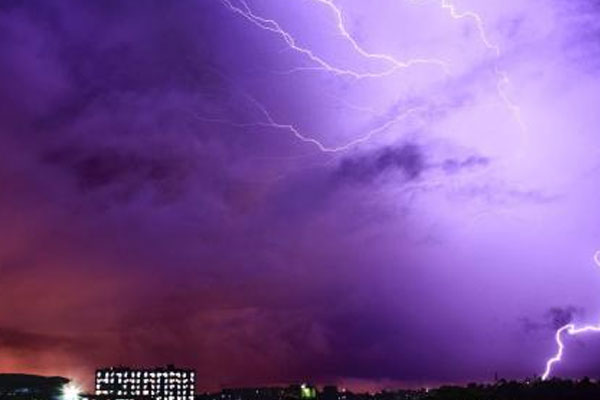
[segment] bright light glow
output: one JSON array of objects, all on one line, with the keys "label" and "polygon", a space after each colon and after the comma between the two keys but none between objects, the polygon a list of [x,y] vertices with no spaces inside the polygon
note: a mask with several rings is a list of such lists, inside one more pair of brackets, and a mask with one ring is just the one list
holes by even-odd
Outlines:
[{"label": "bright light glow", "polygon": [[[543,380],[547,380],[551,373],[553,365],[561,361],[564,351],[564,344],[562,340],[562,336],[565,331],[570,335],[577,335],[590,332],[600,332],[600,323],[595,325],[586,325],[577,329],[574,324],[570,323],[556,330],[555,339],[557,346],[557,351],[554,356],[547,360],[545,370],[541,378]],[[596,265],[600,267],[600,251],[597,251],[593,257]]]},{"label": "bright light glow", "polygon": [[68,384],[63,386],[62,393],[62,400],[79,400],[79,396],[81,392],[79,387],[73,384]]}]

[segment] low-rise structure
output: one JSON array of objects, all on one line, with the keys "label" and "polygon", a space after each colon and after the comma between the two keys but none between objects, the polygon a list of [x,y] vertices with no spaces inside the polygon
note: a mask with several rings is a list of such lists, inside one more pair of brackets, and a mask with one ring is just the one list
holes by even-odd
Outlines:
[{"label": "low-rise structure", "polygon": [[195,371],[188,369],[181,369],[170,365],[165,368],[142,369],[125,367],[113,367],[96,370],[95,383],[95,395],[87,397],[97,400],[105,399],[116,400],[194,400],[195,388]]}]

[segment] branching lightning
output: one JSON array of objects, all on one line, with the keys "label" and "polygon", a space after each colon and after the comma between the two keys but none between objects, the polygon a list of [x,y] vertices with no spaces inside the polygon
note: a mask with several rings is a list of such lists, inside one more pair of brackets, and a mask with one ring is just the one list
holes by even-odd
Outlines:
[{"label": "branching lightning", "polygon": [[[387,77],[400,70],[423,65],[433,65],[441,68],[449,75],[448,62],[434,58],[417,58],[401,60],[390,54],[369,52],[352,36],[345,24],[342,10],[335,4],[334,0],[311,0],[327,7],[332,13],[336,30],[345,41],[349,43],[355,54],[366,60],[380,61],[384,67],[376,71],[364,71],[340,66],[320,55],[310,48],[300,44],[298,39],[277,21],[257,14],[245,0],[221,0],[222,4],[228,9],[262,30],[270,32],[280,37],[289,49],[304,57],[314,65],[310,66],[301,66],[285,72],[290,73],[302,71],[320,71],[330,73],[336,76],[345,76],[356,79],[374,79]],[[346,143],[339,146],[327,146],[313,136],[302,132],[292,124],[276,121],[266,107],[255,99],[251,101],[264,117],[261,122],[244,123],[197,117],[206,122],[224,123],[241,128],[255,126],[287,130],[302,142],[314,144],[321,152],[330,153],[341,152],[368,141],[375,135],[385,130],[394,124],[417,112],[426,111],[426,107],[414,107],[398,114],[377,127]],[[440,5],[454,20],[469,19],[474,21],[482,43],[498,60],[501,56],[501,50],[488,37],[482,17],[474,11],[460,11],[448,0],[440,0]],[[496,87],[499,97],[510,111],[523,133],[525,128],[519,107],[512,101],[506,91],[510,83],[508,75],[495,64],[494,71],[498,79]]]},{"label": "branching lightning", "polygon": [[[564,332],[573,336],[591,332],[600,332],[600,323],[593,325],[585,325],[581,327],[576,327],[574,323],[570,323],[563,326],[556,331],[555,336],[555,341],[557,345],[557,351],[554,356],[547,360],[544,372],[541,377],[542,380],[546,380],[550,375],[554,365],[562,360],[565,345],[562,339]],[[600,267],[600,251],[598,251],[594,254],[593,258],[596,264]]]},{"label": "branching lightning", "polygon": [[237,128],[260,127],[270,128],[284,130],[291,132],[296,138],[305,143],[310,143],[314,145],[323,153],[335,153],[347,150],[354,146],[368,141],[374,136],[416,113],[426,111],[428,107],[413,107],[397,115],[393,118],[370,130],[359,137],[340,146],[334,147],[327,146],[318,140],[302,133],[293,124],[283,124],[275,121],[267,109],[259,101],[247,95],[246,96],[249,100],[259,111],[265,120],[260,122],[238,123],[223,119],[217,119],[205,118],[197,115],[196,118],[202,121],[226,124]]},{"label": "branching lightning", "polygon": [[415,58],[404,61],[387,54],[371,53],[362,48],[354,38],[350,35],[343,22],[343,16],[341,10],[335,6],[332,0],[313,0],[317,2],[325,5],[332,10],[336,18],[336,25],[339,32],[345,40],[347,40],[355,51],[361,56],[367,59],[378,60],[383,61],[390,66],[384,70],[379,72],[360,72],[355,70],[343,68],[335,66],[308,48],[299,45],[297,39],[290,33],[283,28],[277,21],[259,16],[255,14],[245,0],[238,0],[239,6],[233,4],[231,0],[221,0],[223,4],[233,12],[241,16],[260,28],[277,34],[283,39],[290,49],[305,56],[317,66],[311,67],[298,67],[289,72],[305,70],[320,70],[329,72],[338,75],[346,75],[357,79],[370,78],[379,78],[387,76],[401,69],[407,68],[421,64],[430,64],[440,66],[446,70],[447,65],[444,61],[436,59]]}]

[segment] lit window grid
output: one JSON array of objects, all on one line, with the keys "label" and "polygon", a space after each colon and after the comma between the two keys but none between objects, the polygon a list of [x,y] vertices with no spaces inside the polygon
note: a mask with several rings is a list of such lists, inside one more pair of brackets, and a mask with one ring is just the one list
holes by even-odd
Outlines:
[{"label": "lit window grid", "polygon": [[96,395],[111,395],[121,399],[126,399],[143,396],[151,397],[157,400],[193,400],[194,396],[194,372],[182,370],[148,370],[109,369],[97,371],[96,377]]}]

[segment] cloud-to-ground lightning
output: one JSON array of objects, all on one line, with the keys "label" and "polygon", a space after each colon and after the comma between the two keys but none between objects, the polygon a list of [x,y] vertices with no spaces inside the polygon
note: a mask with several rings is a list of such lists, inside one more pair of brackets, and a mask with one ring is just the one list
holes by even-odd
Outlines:
[{"label": "cloud-to-ground lightning", "polygon": [[[564,353],[565,346],[562,339],[565,332],[570,335],[574,336],[591,332],[600,332],[600,323],[593,325],[586,325],[579,327],[572,323],[563,326],[556,331],[555,336],[555,341],[557,345],[557,351],[554,356],[547,360],[544,372],[541,377],[542,381],[548,379],[552,371],[553,366],[561,361]],[[597,266],[600,267],[600,251],[598,251],[594,254],[593,258]]]}]

